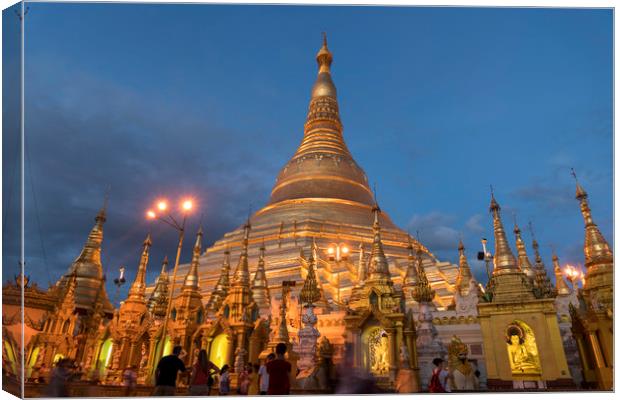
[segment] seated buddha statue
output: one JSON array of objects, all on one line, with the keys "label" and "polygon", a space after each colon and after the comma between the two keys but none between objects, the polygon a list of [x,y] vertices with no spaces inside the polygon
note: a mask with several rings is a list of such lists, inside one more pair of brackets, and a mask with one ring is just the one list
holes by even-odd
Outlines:
[{"label": "seated buddha statue", "polygon": [[519,336],[514,334],[510,336],[510,343],[508,346],[508,350],[511,369],[513,373],[533,373],[540,372],[540,370],[535,356],[529,352],[523,343],[523,339]]}]

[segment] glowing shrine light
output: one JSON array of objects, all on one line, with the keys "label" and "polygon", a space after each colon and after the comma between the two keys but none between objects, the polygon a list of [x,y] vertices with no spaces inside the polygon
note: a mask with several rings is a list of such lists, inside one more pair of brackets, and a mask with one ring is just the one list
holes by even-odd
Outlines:
[{"label": "glowing shrine light", "polygon": [[168,206],[167,202],[162,200],[157,203],[157,207],[160,211],[164,211],[167,210]]},{"label": "glowing shrine light", "polygon": [[328,254],[334,254],[334,249],[333,247],[329,247],[328,250]]},{"label": "glowing shrine light", "polygon": [[346,247],[342,247],[342,252],[345,254],[347,254],[349,251],[348,247],[344,246]]},{"label": "glowing shrine light", "polygon": [[148,210],[146,214],[147,218],[152,219],[156,218],[156,213],[154,211],[150,210]]},{"label": "glowing shrine light", "polygon": [[181,205],[182,209],[185,211],[190,211],[193,207],[193,202],[190,200],[184,200]]}]

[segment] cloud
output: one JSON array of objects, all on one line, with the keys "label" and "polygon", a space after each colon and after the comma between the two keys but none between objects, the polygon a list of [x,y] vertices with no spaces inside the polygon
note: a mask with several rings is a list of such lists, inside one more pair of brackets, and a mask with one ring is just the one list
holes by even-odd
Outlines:
[{"label": "cloud", "polygon": [[482,225],[483,216],[480,214],[475,214],[468,219],[465,224],[465,228],[472,232],[473,233],[482,233],[486,230],[485,229]]},{"label": "cloud", "polygon": [[[142,241],[149,230],[154,234],[148,280],[154,280],[164,253],[173,258],[177,241],[177,233],[161,224],[149,226],[143,217],[147,207],[159,196],[168,196],[171,200],[190,194],[198,199],[199,212],[188,221],[187,242],[191,242],[201,220],[205,229],[205,242],[209,244],[240,224],[246,216],[248,204],[265,204],[274,178],[281,165],[270,156],[269,143],[262,143],[259,137],[242,134],[217,123],[214,115],[189,110],[158,97],[147,97],[126,87],[67,68],[58,84],[50,84],[36,74],[31,74],[27,91],[26,118],[26,257],[27,273],[37,277],[40,285],[57,280],[79,253],[94,222],[94,217],[102,204],[106,187],[111,183],[107,223],[104,227],[103,262],[109,274],[115,274],[120,265],[127,266],[129,280],[133,278],[140,254]],[[5,265],[17,266],[20,236],[4,234],[3,246]],[[10,232],[18,223],[18,197],[15,197],[5,225]],[[185,245],[181,262],[189,261],[191,246]],[[3,279],[10,279],[14,271],[5,271]]]},{"label": "cloud", "polygon": [[458,247],[459,232],[451,226],[455,221],[454,217],[440,212],[430,212],[432,213],[422,215],[416,214],[411,218],[408,227],[412,232],[419,231],[420,239],[422,243],[434,252],[449,251],[453,251]]}]

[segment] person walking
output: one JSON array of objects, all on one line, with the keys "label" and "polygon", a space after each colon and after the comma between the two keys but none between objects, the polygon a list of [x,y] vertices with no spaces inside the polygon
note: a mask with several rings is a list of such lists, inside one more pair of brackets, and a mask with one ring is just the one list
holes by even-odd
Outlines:
[{"label": "person walking", "polygon": [[264,362],[260,367],[258,372],[259,384],[260,395],[267,395],[269,384],[269,375],[266,368],[267,363],[275,359],[275,353],[270,353],[266,358]]},{"label": "person walking", "polygon": [[444,367],[444,360],[440,358],[436,358],[432,361],[435,366],[432,373],[431,379],[429,383],[429,392],[434,393],[441,393],[450,392],[450,389],[448,385],[448,381],[449,373]]},{"label": "person walking", "polygon": [[47,393],[49,397],[68,397],[69,395],[68,383],[71,377],[72,377],[72,373],[69,367],[70,363],[69,359],[59,359],[51,374],[50,380],[49,384],[47,388]]},{"label": "person walking", "polygon": [[291,364],[285,360],[285,355],[287,348],[285,343],[278,343],[275,348],[276,355],[275,359],[267,363],[266,369],[269,376],[269,384],[267,394],[270,395],[290,395],[290,382]]},{"label": "person walking", "polygon": [[219,388],[219,395],[228,395],[230,391],[230,377],[229,368],[230,368],[227,364],[222,367],[220,371]]},{"label": "person walking", "polygon": [[137,377],[136,366],[132,365],[125,368],[123,372],[122,378],[123,378],[122,384],[125,389],[124,393],[124,397],[128,397],[133,396],[134,392],[137,382]]},{"label": "person walking", "polygon": [[250,383],[251,365],[245,365],[238,375],[237,384],[237,393],[241,395],[247,395]]},{"label": "person walking", "polygon": [[260,366],[257,364],[253,364],[255,365],[251,365],[252,369],[252,373],[250,375],[250,383],[248,391],[248,395],[257,395],[260,393],[259,388],[259,376],[258,374]]},{"label": "person walking", "polygon": [[207,355],[206,350],[202,349],[198,353],[197,362],[193,365],[190,377],[189,390],[190,394],[194,396],[207,396],[210,394],[210,390],[213,383],[213,379],[211,376],[211,369],[219,373],[219,368],[207,359]]},{"label": "person walking", "polygon": [[184,372],[186,371],[185,366],[179,357],[182,352],[182,346],[175,346],[173,349],[173,353],[162,358],[157,365],[155,373],[156,385],[153,395],[156,396],[175,396],[177,375],[179,371]]}]

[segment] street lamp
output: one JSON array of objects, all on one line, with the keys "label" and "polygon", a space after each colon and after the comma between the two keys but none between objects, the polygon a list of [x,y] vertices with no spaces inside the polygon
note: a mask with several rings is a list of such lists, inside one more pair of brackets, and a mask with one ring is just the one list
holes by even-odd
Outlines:
[{"label": "street lamp", "polygon": [[114,301],[115,305],[118,301],[118,300],[120,293],[120,289],[121,287],[126,281],[124,274],[125,270],[125,267],[121,266],[119,269],[119,276],[113,280],[113,282],[116,287],[115,297]]},{"label": "street lamp", "polygon": [[163,199],[158,200],[152,209],[147,210],[146,215],[147,219],[152,220],[158,219],[176,230],[179,234],[179,238],[171,285],[167,308],[163,323],[162,332],[162,341],[155,355],[155,360],[160,359],[163,353],[167,331],[167,325],[170,315],[172,307],[174,291],[176,280],[177,271],[180,259],[187,217],[194,207],[194,202],[191,198],[187,198],[180,201],[179,208],[183,217],[180,225],[170,212],[169,200]]},{"label": "street lamp", "polygon": [[484,260],[486,269],[487,277],[488,281],[486,287],[487,291],[485,293],[483,290],[483,297],[489,301],[490,301],[493,295],[492,290],[492,285],[490,267],[490,263],[493,259],[493,255],[488,251],[486,246],[487,242],[487,238],[482,238],[481,240],[483,251],[477,253],[477,259],[481,261]]}]

